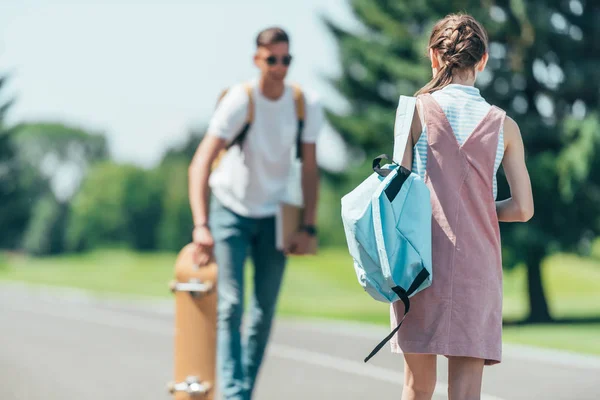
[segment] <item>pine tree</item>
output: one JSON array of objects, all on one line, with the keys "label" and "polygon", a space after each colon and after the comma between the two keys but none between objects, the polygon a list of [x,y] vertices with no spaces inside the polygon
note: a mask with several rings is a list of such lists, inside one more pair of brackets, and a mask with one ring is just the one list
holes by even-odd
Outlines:
[{"label": "pine tree", "polygon": [[[551,320],[541,277],[541,261],[553,251],[576,251],[600,232],[600,176],[591,172],[600,168],[600,125],[597,112],[600,95],[600,5],[599,1],[515,0],[482,1],[460,0],[350,0],[352,10],[363,29],[352,33],[327,20],[325,21],[338,43],[342,68],[342,75],[332,80],[332,84],[350,105],[349,112],[342,115],[328,112],[329,121],[351,147],[363,150],[366,160],[360,165],[354,165],[340,183],[341,191],[354,186],[368,173],[368,162],[379,153],[392,153],[394,115],[399,94],[412,95],[431,78],[431,69],[426,50],[430,32],[435,22],[449,13],[467,12],[484,25],[490,37],[490,59],[486,71],[480,75],[477,84],[486,100],[501,107],[519,124],[524,140],[535,200],[536,216],[526,224],[501,224],[506,268],[523,262],[527,265],[530,310],[529,321],[538,322]],[[505,179],[499,176],[499,200],[510,195]]]},{"label": "pine tree", "polygon": [[13,248],[17,247],[31,210],[31,205],[27,197],[27,192],[24,184],[25,172],[19,162],[13,141],[14,129],[8,127],[6,120],[7,114],[14,101],[13,99],[6,99],[3,93],[8,81],[8,77],[4,76],[0,78],[0,93],[2,93],[0,104],[0,219],[0,248]]}]

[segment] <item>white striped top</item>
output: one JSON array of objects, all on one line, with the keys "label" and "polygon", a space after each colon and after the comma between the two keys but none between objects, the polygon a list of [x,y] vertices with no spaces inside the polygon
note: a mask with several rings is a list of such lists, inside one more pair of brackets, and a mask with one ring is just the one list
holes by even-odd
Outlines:
[{"label": "white striped top", "polygon": [[[491,106],[481,95],[479,89],[475,87],[456,84],[450,84],[442,89],[432,93],[432,97],[438,102],[445,114],[459,143],[463,143],[489,111]],[[425,175],[427,159],[427,131],[424,125],[421,136],[415,146],[412,170],[423,178]],[[496,175],[504,154],[504,149],[503,126],[502,126],[499,133],[499,139],[494,168],[493,185],[493,193],[495,199],[497,195],[497,184]]]}]

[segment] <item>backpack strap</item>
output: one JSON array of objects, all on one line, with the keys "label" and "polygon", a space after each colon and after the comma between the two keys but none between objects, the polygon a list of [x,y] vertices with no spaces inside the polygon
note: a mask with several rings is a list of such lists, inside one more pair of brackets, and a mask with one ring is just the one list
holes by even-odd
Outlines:
[{"label": "backpack strap", "polygon": [[400,328],[405,319],[410,307],[410,301],[409,297],[423,284],[430,274],[424,267],[413,282],[408,290],[402,288],[397,286],[391,288],[397,295],[403,303],[405,308],[403,317],[395,329],[375,347],[372,351],[364,360],[365,364],[367,362],[382,349],[385,344],[390,341]]},{"label": "backpack strap", "polygon": [[229,88],[225,88],[221,93],[218,98],[217,103],[216,101],[216,106],[218,106],[218,105],[222,100],[228,92],[229,90]]},{"label": "backpack strap", "polygon": [[[254,119],[254,103],[252,93],[253,89],[251,83],[244,83],[243,85],[248,97],[248,104],[247,113],[244,126],[238,134],[232,141],[227,144],[226,149],[228,149],[233,146],[237,144],[241,146],[252,123]],[[219,104],[228,92],[230,88],[225,88],[221,93],[217,101],[217,105]]]},{"label": "backpack strap", "polygon": [[400,96],[399,102],[396,113],[394,133],[394,144],[393,161],[400,165],[401,165],[404,155],[409,136],[415,109],[417,97]]},{"label": "backpack strap", "polygon": [[226,147],[228,149],[233,146],[237,144],[241,147],[249,130],[254,119],[254,103],[252,93],[253,89],[251,83],[245,83],[243,85],[248,97],[248,104],[247,113],[244,126],[240,132]]},{"label": "backpack strap", "polygon": [[[302,158],[302,136],[304,127],[306,111],[304,95],[299,85],[293,84],[293,95],[297,120],[296,156],[300,161]],[[253,89],[251,83],[244,83],[244,87],[247,93],[249,101],[245,123],[241,131],[226,147],[226,150],[237,144],[241,146],[242,145],[254,119],[254,107],[255,109],[252,93]],[[228,88],[222,91],[218,99],[217,104],[222,100],[229,90]]]},{"label": "backpack strap", "polygon": [[[237,144],[241,147],[245,138],[247,133],[249,130],[254,118],[254,104],[252,94],[252,87],[250,83],[244,83],[244,87],[249,99],[246,118],[245,123],[242,129],[235,138],[226,145],[224,149],[221,150],[213,162],[211,166],[211,170],[216,169],[225,153],[233,146]],[[217,101],[217,106],[222,100],[228,92],[230,88],[225,88],[221,93]]]},{"label": "backpack strap", "polygon": [[296,149],[296,155],[297,159],[302,160],[303,155],[302,152],[302,136],[304,127],[305,117],[305,98],[300,86],[294,83],[293,88],[293,96],[294,100],[297,119],[297,126]]}]

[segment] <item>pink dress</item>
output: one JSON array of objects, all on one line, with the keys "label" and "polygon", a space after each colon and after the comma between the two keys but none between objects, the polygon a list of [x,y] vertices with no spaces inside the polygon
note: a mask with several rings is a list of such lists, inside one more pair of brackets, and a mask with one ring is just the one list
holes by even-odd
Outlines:
[{"label": "pink dress", "polygon": [[[391,341],[392,351],[396,353],[416,353],[483,358],[487,366],[501,362],[502,342],[502,268],[500,234],[492,186],[499,133],[506,114],[494,105],[461,146],[458,142],[442,109],[433,97],[427,94],[419,97],[422,102],[428,142],[425,182],[430,190],[433,215],[432,222],[433,280],[432,285],[412,297],[410,310],[401,328]],[[391,325],[395,327],[404,314],[404,305],[399,301],[391,306]]]}]

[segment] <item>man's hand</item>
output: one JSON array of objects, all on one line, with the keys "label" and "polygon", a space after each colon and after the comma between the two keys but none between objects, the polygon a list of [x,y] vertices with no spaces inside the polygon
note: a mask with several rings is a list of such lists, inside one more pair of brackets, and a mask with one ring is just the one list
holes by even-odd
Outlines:
[{"label": "man's hand", "polygon": [[310,235],[304,231],[299,231],[293,236],[288,247],[285,251],[286,255],[305,255],[310,253],[316,246],[316,237]]},{"label": "man's hand", "polygon": [[199,226],[194,228],[193,235],[193,243],[197,246],[195,254],[195,261],[199,266],[206,265],[210,261],[213,255],[214,240],[210,231],[207,226]]}]

